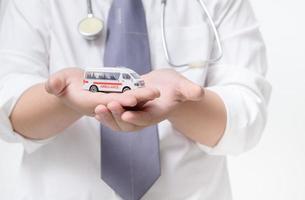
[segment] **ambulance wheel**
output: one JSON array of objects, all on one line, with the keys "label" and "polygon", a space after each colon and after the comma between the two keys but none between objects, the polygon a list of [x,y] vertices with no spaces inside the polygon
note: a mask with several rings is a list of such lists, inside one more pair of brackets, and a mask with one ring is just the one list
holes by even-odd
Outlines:
[{"label": "ambulance wheel", "polygon": [[132,89],[128,87],[124,87],[122,91],[122,92],[126,92],[127,91]]},{"label": "ambulance wheel", "polygon": [[98,87],[96,85],[92,85],[91,87],[90,85],[89,91],[95,93],[95,92],[99,92]]}]

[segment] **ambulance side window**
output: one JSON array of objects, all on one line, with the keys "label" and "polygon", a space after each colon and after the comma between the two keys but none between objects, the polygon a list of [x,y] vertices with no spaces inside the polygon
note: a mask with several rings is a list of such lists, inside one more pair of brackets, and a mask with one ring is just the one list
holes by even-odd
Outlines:
[{"label": "ambulance side window", "polygon": [[108,72],[110,73],[104,73],[105,77],[104,79],[109,80],[118,80],[119,79],[119,75],[121,74],[117,73],[112,73]]},{"label": "ambulance side window", "polygon": [[87,72],[86,75],[86,79],[97,79],[101,78],[101,73],[95,72]]},{"label": "ambulance side window", "polygon": [[130,80],[131,78],[129,74],[124,73],[123,75],[123,79]]},{"label": "ambulance side window", "polygon": [[120,73],[102,72],[87,72],[86,75],[86,79],[94,79],[109,80],[118,80],[120,76]]},{"label": "ambulance side window", "polygon": [[97,73],[98,79],[107,79],[105,77],[105,73]]},{"label": "ambulance side window", "polygon": [[86,79],[94,79],[95,78],[94,73],[95,72],[87,72],[86,75]]}]

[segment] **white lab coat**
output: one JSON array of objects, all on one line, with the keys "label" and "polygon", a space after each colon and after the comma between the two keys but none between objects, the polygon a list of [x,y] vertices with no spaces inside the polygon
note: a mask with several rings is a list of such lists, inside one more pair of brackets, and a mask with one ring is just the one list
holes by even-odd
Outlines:
[{"label": "white lab coat", "polygon": [[[120,199],[100,178],[100,150],[99,123],[91,118],[85,116],[54,138],[42,141],[33,141],[25,139],[13,131],[9,116],[16,102],[23,92],[35,84],[46,81],[49,75],[64,68],[74,66],[82,68],[103,66],[103,55],[106,33],[96,41],[85,41],[77,31],[78,22],[86,16],[86,0],[10,0],[1,25],[0,36],[0,137],[6,141],[22,143],[25,149],[18,184],[10,200],[76,200],[111,200]],[[174,129],[167,120],[159,124],[162,171],[162,175],[142,199],[149,200],[227,200],[232,199],[225,156],[229,154],[239,154],[252,148],[258,143],[266,122],[266,108],[270,94],[270,86],[265,77],[267,67],[265,47],[259,31],[259,27],[248,0],[214,0],[205,1],[218,28],[224,49],[224,56],[219,63],[201,68],[189,68],[181,73],[189,79],[217,93],[225,104],[227,112],[227,126],[223,137],[216,147],[210,148],[190,140]],[[176,63],[194,62],[215,55],[213,35],[206,20],[202,15],[196,0],[174,0],[167,3],[166,27],[170,53]],[[144,0],[150,41],[152,63],[155,69],[168,66],[162,47],[160,29],[160,0]],[[93,1],[95,15],[105,20],[112,0]]]}]

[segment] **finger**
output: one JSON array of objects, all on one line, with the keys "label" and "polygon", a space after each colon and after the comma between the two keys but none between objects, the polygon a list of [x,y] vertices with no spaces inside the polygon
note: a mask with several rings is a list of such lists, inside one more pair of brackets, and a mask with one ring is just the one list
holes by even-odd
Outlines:
[{"label": "finger", "polygon": [[112,93],[107,94],[103,93],[92,93],[92,99],[95,105],[100,104],[106,105],[111,102],[113,101],[117,101],[123,106],[128,106],[132,107],[136,105],[137,105],[137,100],[134,96],[130,95],[125,95],[123,96],[122,94]]},{"label": "finger", "polygon": [[130,95],[134,96],[137,102],[137,104],[133,106],[125,106],[124,104],[124,107],[141,107],[146,103],[149,101],[151,101],[159,97],[160,97],[160,91],[158,89],[152,88],[140,88],[138,89],[125,92],[127,94],[125,95]]},{"label": "finger", "polygon": [[121,118],[121,114],[125,111],[121,105],[117,102],[113,101],[115,102],[110,102],[107,106],[107,107],[115,117],[119,119]]},{"label": "finger", "polygon": [[204,95],[204,89],[200,86],[194,83],[187,79],[183,79],[183,80],[179,82],[179,87],[180,92],[185,99],[185,100],[194,101],[198,101],[202,99]]},{"label": "finger", "polygon": [[128,124],[127,122],[123,122],[121,119],[121,115],[124,111],[124,110],[119,103],[115,102],[112,102],[107,105],[108,110],[112,113],[113,118],[116,122],[118,126],[119,126],[121,130],[126,130],[124,131],[131,130],[132,130],[132,125]]},{"label": "finger", "polygon": [[138,105],[144,104],[149,101],[159,97],[160,96],[160,92],[156,89],[152,88],[138,88],[140,89],[131,90],[124,93],[119,94],[117,93],[111,93],[107,94],[103,93],[92,93],[92,98],[89,100],[93,100],[95,104],[101,104],[106,105],[111,102],[114,101],[118,102],[124,107],[134,107]]},{"label": "finger", "polygon": [[140,102],[154,100],[156,98],[160,97],[160,91],[158,89],[154,88],[139,88],[134,90],[130,90],[126,92],[125,91],[126,95],[130,95],[135,96],[135,97],[137,100],[137,102]]},{"label": "finger", "polygon": [[48,93],[58,96],[60,96],[64,90],[66,86],[66,77],[64,73],[57,73],[53,75],[52,75],[45,84],[45,88]]},{"label": "finger", "polygon": [[65,89],[70,83],[69,82],[69,78],[74,77],[81,77],[83,73],[83,70],[78,68],[74,68],[76,67],[72,68],[66,68],[50,76],[48,80],[45,84],[45,90],[49,93],[57,96],[61,96]]},{"label": "finger", "polygon": [[142,127],[137,126],[134,124],[126,122],[121,119],[121,115],[125,112],[124,108],[117,102],[112,102],[108,104],[107,107],[111,112],[113,117],[118,125],[121,129],[122,130],[126,131],[137,130],[144,128]]},{"label": "finger", "polygon": [[102,123],[104,125],[105,125],[113,130],[118,131],[120,131],[120,128],[112,116],[111,112],[107,109],[107,107],[103,105],[100,105],[96,107],[95,112],[96,113],[95,118],[96,119]]},{"label": "finger", "polygon": [[138,126],[144,126],[146,127],[151,125],[154,124],[152,115],[151,114],[151,113],[143,111],[126,111],[121,115],[121,119],[126,122],[134,124]]}]

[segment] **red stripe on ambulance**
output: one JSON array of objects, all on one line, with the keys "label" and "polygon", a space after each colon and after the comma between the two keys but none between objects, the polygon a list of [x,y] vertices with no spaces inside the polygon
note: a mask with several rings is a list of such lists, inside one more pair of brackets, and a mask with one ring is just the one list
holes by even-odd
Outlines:
[{"label": "red stripe on ambulance", "polygon": [[104,82],[93,82],[93,84],[100,85],[100,84],[105,85],[122,85],[122,83],[118,83]]}]

